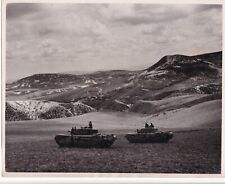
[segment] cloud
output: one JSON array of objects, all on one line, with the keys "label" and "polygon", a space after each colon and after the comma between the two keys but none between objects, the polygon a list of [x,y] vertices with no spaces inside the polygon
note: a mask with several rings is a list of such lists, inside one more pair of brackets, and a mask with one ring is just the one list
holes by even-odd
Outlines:
[{"label": "cloud", "polygon": [[[147,67],[155,62],[163,56],[169,54],[186,54],[190,55],[222,50],[222,8],[218,5],[190,5],[130,4],[43,4],[30,4],[20,3],[7,5],[7,26],[6,37],[7,53],[6,53],[8,76],[23,75],[33,72],[53,72],[70,70],[91,70],[120,68],[129,69],[136,69],[138,65]],[[18,65],[23,65],[16,71],[14,67]],[[23,71],[25,67],[27,71]]]},{"label": "cloud", "polygon": [[220,11],[222,10],[222,5],[216,4],[203,4],[205,5],[200,5],[196,6],[195,10],[196,12],[207,11],[212,9],[216,9]]},{"label": "cloud", "polygon": [[24,16],[37,12],[40,10],[41,10],[40,4],[32,3],[9,3],[8,5],[7,3],[6,12],[6,18],[9,19],[16,19],[14,18],[18,19],[23,16]]},{"label": "cloud", "polygon": [[125,16],[113,17],[114,21],[122,22],[128,24],[134,25],[143,24],[149,24],[163,22],[172,21],[180,19],[187,17],[190,12],[192,11],[193,7],[189,7],[189,5],[184,6],[182,5],[158,5],[154,4],[152,5],[140,4],[133,5],[132,10],[133,11],[129,11],[129,14],[123,15]]},{"label": "cloud", "polygon": [[208,11],[213,10],[211,9],[216,9],[220,12],[222,7],[221,5],[191,5],[189,4],[185,5],[181,4],[171,5],[162,5],[152,4],[148,5],[144,4],[136,4],[131,7],[129,11],[126,11],[126,13],[114,13],[111,18],[115,21],[124,23],[125,24],[137,25],[142,24],[150,24],[164,22],[170,22],[175,21],[180,19],[184,19],[194,14],[197,14],[201,12]]},{"label": "cloud", "polygon": [[160,22],[156,24],[146,25],[139,26],[139,32],[144,36],[151,37],[152,41],[158,44],[166,44],[175,50],[175,46],[169,45],[170,44],[176,44],[179,42],[183,42],[184,47],[188,43],[197,42],[202,44],[202,48],[207,47],[203,44],[206,40],[213,39],[218,43],[218,38],[222,39],[222,22],[221,20],[222,12],[220,9],[219,11],[214,8],[212,8],[207,11],[203,11],[200,13],[194,13],[185,18],[180,19],[176,20],[169,24],[163,23],[165,22]]},{"label": "cloud", "polygon": [[56,44],[54,40],[45,40],[38,46],[39,48],[39,50],[38,50],[40,54],[40,57],[45,58],[49,57],[53,57],[59,54],[59,53],[62,49],[61,50],[58,46],[57,48],[57,42]]}]

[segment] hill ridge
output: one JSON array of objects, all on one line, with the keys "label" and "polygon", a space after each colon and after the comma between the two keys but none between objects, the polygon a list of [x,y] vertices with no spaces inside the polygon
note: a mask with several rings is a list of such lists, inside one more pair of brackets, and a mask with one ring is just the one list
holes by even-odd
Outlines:
[{"label": "hill ridge", "polygon": [[[137,71],[115,70],[96,72],[82,75],[64,74],[41,74],[35,75],[30,79],[29,77],[7,86],[6,93],[7,100],[12,100],[16,101],[21,100],[45,100],[60,103],[69,103],[80,102],[97,110],[124,111],[132,111],[132,109],[136,112],[149,114],[150,113],[157,112],[151,108],[162,110],[160,103],[153,105],[145,102],[148,101],[153,101],[166,100],[172,97],[181,97],[187,95],[193,95],[197,97],[200,95],[207,95],[206,100],[212,100],[209,95],[216,95],[220,100],[222,91],[222,51],[210,53],[191,56],[180,55],[179,54],[164,56],[158,62],[146,69]],[[40,77],[40,80],[35,78],[35,76]],[[198,103],[202,103],[201,99]],[[13,112],[12,108],[9,112]]]}]

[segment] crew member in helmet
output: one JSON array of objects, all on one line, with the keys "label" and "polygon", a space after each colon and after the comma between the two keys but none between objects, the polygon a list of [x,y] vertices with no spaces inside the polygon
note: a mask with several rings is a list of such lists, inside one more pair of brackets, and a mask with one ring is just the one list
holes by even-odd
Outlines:
[{"label": "crew member in helmet", "polygon": [[70,132],[72,136],[74,133],[74,128],[72,127]]},{"label": "crew member in helmet", "polygon": [[147,127],[148,129],[149,125],[146,121],[145,126],[146,129]]},{"label": "crew member in helmet", "polygon": [[91,128],[92,130],[93,127],[92,123],[93,122],[89,121],[89,128]]}]

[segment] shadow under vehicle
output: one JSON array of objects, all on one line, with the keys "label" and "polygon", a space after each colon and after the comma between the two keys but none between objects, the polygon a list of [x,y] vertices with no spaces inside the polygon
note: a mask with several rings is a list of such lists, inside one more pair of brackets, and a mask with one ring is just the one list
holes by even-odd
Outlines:
[{"label": "shadow under vehicle", "polygon": [[169,141],[173,136],[173,132],[169,131],[160,131],[152,125],[153,126],[146,126],[146,127],[141,129],[137,129],[137,132],[135,133],[129,133],[125,135],[126,139],[131,143],[165,143]]},{"label": "shadow under vehicle", "polygon": [[117,139],[115,135],[111,134],[102,134],[98,133],[98,130],[91,127],[82,127],[78,129],[74,128],[72,128],[70,132],[70,135],[63,134],[59,134],[55,136],[55,140],[57,144],[61,147],[75,147],[90,148],[94,147],[95,148],[107,148],[111,146],[114,142]]}]

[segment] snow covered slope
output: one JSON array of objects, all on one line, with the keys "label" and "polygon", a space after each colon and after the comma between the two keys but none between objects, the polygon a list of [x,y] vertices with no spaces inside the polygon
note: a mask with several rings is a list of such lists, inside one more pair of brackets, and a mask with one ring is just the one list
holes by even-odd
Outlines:
[{"label": "snow covered slope", "polygon": [[24,101],[7,101],[6,104],[6,121],[30,120],[41,119],[52,119],[56,118],[69,117],[79,115],[86,113],[95,111],[95,109],[91,107],[80,102],[70,103],[60,103],[49,101],[30,100],[26,100]]}]

